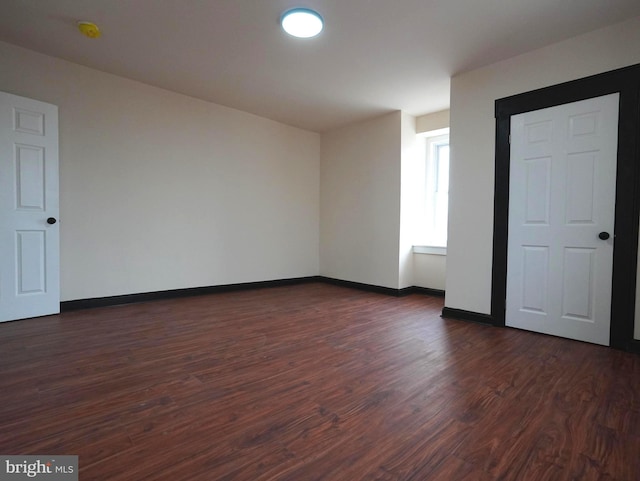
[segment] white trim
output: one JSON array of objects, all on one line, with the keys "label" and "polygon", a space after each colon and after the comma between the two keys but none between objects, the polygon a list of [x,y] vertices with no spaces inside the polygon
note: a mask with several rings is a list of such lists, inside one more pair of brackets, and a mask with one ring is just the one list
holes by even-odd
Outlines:
[{"label": "white trim", "polygon": [[413,253],[418,254],[427,254],[445,256],[447,255],[447,248],[440,246],[433,246],[413,245]]}]

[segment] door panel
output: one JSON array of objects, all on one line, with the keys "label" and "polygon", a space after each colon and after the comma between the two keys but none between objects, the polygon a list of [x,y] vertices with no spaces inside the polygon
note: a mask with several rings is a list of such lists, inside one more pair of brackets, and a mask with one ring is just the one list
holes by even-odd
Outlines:
[{"label": "door panel", "polygon": [[[511,116],[511,148],[509,202],[509,227],[507,257],[507,284],[506,325],[605,345],[609,345],[612,269],[614,240],[615,190],[619,93]],[[597,236],[602,231],[612,233],[611,239],[602,240]]]},{"label": "door panel", "polygon": [[522,246],[522,257],[523,261],[522,272],[522,310],[537,313],[546,314],[547,301],[548,254],[549,248],[541,246]]},{"label": "door panel", "polygon": [[595,269],[594,261],[596,256],[596,249],[574,248],[566,247],[564,250],[564,260],[562,272],[563,276],[562,318],[570,318],[578,320],[593,322],[594,289],[593,282],[595,275],[594,269]]},{"label": "door panel", "polygon": [[58,219],[58,115],[57,106],[0,92],[0,321],[5,321],[58,313],[60,300],[59,277],[59,223],[47,224],[47,218]]},{"label": "door panel", "polygon": [[550,185],[551,165],[551,161],[550,157],[543,157],[530,160],[526,160],[524,165],[526,178],[525,197],[526,206],[525,219],[525,224],[539,224],[548,225],[549,221]]},{"label": "door panel", "polygon": [[46,283],[45,257],[46,247],[45,245],[46,231],[18,231],[16,237],[16,252],[17,266],[16,270],[17,278],[17,296],[32,294],[36,293],[40,294],[46,292]]},{"label": "door panel", "polygon": [[16,208],[19,210],[30,210],[45,211],[45,153],[43,148],[18,144],[15,146],[16,152],[15,158],[16,162],[15,173]]}]

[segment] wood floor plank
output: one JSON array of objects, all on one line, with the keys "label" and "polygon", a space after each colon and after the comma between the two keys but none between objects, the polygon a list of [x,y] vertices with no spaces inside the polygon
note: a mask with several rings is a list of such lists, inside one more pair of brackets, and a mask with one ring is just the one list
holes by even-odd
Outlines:
[{"label": "wood floor plank", "polygon": [[443,299],[419,295],[398,298],[317,283],[77,311],[0,325],[0,452],[10,454],[77,454],[80,458],[80,480],[134,480],[369,481],[449,480],[464,481],[639,481],[640,469],[640,357],[606,348],[512,329],[499,329],[440,317]]}]

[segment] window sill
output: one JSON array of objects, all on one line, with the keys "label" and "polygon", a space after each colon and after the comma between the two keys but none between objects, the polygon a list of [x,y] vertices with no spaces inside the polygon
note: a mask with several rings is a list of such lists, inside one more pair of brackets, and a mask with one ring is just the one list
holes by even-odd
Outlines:
[{"label": "window sill", "polygon": [[425,254],[445,256],[447,255],[447,248],[440,246],[433,246],[413,245],[413,253],[418,254]]}]

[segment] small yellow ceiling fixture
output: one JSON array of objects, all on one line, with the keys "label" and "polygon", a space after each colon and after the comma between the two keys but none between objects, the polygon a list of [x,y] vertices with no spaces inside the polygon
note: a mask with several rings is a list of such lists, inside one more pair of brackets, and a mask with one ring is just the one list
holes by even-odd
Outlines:
[{"label": "small yellow ceiling fixture", "polygon": [[79,29],[82,34],[90,38],[100,38],[101,34],[99,27],[95,24],[91,22],[83,21],[79,21],[77,24]]}]

